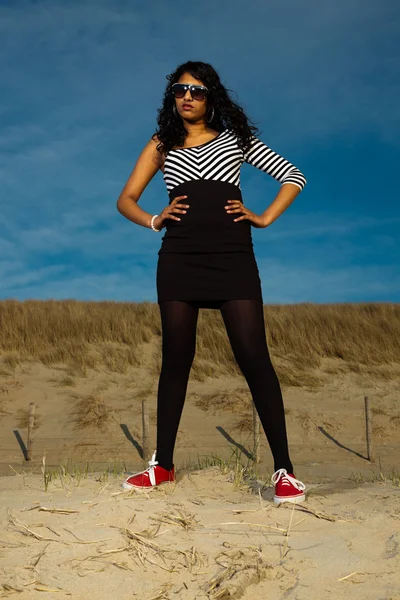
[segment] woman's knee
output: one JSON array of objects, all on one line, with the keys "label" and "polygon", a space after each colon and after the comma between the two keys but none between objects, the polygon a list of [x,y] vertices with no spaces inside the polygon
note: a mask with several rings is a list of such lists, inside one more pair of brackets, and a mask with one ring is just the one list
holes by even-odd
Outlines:
[{"label": "woman's knee", "polygon": [[195,353],[195,348],[177,349],[176,347],[171,350],[166,349],[163,353],[162,358],[162,368],[165,368],[178,374],[181,372],[185,372],[191,368],[194,359]]},{"label": "woman's knee", "polygon": [[235,350],[234,351],[235,359],[242,370],[257,372],[269,371],[274,370],[268,349],[266,345],[258,345],[260,346],[241,347]]}]

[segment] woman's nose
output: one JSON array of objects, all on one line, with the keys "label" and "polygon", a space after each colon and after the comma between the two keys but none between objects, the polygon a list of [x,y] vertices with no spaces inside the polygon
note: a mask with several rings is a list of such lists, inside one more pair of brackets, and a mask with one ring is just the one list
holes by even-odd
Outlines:
[{"label": "woman's nose", "polygon": [[187,90],[185,96],[184,95],[184,100],[191,101],[192,101],[192,99],[191,95],[190,90]]}]

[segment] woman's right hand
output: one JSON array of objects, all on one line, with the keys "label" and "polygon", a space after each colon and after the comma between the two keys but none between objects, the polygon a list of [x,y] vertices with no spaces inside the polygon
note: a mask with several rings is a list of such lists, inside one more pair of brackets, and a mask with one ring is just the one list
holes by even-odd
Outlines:
[{"label": "woman's right hand", "polygon": [[178,204],[179,201],[187,198],[187,195],[175,197],[168,206],[164,208],[160,214],[154,220],[154,226],[158,229],[162,228],[165,220],[170,219],[180,221],[181,219],[174,214],[176,213],[181,214],[185,214],[190,205],[182,204]]}]

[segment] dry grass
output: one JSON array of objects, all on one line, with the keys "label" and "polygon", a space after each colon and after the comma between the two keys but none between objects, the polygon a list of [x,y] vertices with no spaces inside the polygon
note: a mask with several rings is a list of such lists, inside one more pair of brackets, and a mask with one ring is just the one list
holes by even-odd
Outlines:
[{"label": "dry grass", "polygon": [[21,360],[21,357],[18,352],[8,352],[3,355],[3,359],[4,365],[6,365],[12,372],[16,367],[16,366],[20,364]]},{"label": "dry grass", "polygon": [[235,423],[232,429],[241,433],[248,433],[253,432],[253,418],[251,414],[250,413],[248,414],[243,414]]},{"label": "dry grass", "polygon": [[52,383],[57,387],[74,387],[76,386],[76,382],[71,376],[67,375],[57,379],[56,378],[51,380]]},{"label": "dry grass", "polygon": [[372,433],[374,437],[374,439],[384,440],[389,438],[390,436],[387,428],[383,425],[374,425],[373,423],[372,428]]},{"label": "dry grass", "polygon": [[152,517],[149,519],[156,521],[160,525],[161,523],[165,523],[169,525],[178,525],[186,531],[193,529],[197,527],[199,523],[197,517],[191,513],[180,508],[177,508],[173,511]]},{"label": "dry grass", "polygon": [[4,417],[11,414],[11,412],[5,408],[5,403],[0,398],[0,420]]},{"label": "dry grass", "polygon": [[[48,365],[63,365],[67,370],[67,376],[86,376],[88,369],[105,369],[110,372],[125,373],[144,364],[150,372],[159,372],[161,357],[161,324],[158,305],[150,302],[132,303],[60,301],[23,301],[8,300],[0,302],[0,355],[7,374],[27,361],[38,361]],[[359,373],[363,377],[393,379],[399,376],[400,350],[400,305],[380,303],[340,304],[322,305],[305,303],[296,305],[264,305],[267,339],[272,359],[282,385],[317,387],[321,382],[321,374],[316,372],[323,358],[342,359],[343,367],[327,367],[326,375],[333,374],[332,369]],[[230,346],[220,312],[216,310],[206,310],[199,313],[196,353],[190,377],[201,382],[209,377],[234,376],[241,375]],[[153,343],[156,349],[149,358],[144,349]]]},{"label": "dry grass", "polygon": [[19,380],[12,378],[8,378],[0,384],[0,395],[7,396],[9,395],[10,390],[12,390],[23,387]]},{"label": "dry grass", "polygon": [[241,414],[246,411],[250,410],[252,401],[249,390],[244,388],[238,388],[236,389],[227,391],[218,391],[207,394],[202,394],[201,396],[194,394],[190,394],[190,397],[194,398],[194,403],[197,407],[210,413],[223,413],[228,411],[232,413],[237,413]]},{"label": "dry grass", "polygon": [[375,415],[389,416],[388,415],[387,409],[381,406],[374,406],[372,407],[371,408],[371,412]]},{"label": "dry grass", "polygon": [[374,469],[370,469],[371,473],[369,476],[364,473],[352,473],[352,476],[348,478],[349,481],[357,483],[374,482],[392,483],[392,484],[400,488],[400,472],[393,469],[387,472],[383,472],[382,467],[379,460],[379,466]]},{"label": "dry grass", "polygon": [[[254,429],[253,422],[252,405],[253,404],[249,403],[247,410],[242,412],[237,420],[233,426],[233,430],[242,433],[252,433]],[[291,408],[286,408],[285,406],[284,410],[286,417],[293,412]]]},{"label": "dry grass", "polygon": [[394,424],[396,426],[400,425],[400,413],[396,414],[398,415],[394,415],[390,417],[390,422]]},{"label": "dry grass", "polygon": [[80,430],[91,428],[97,429],[103,432],[107,431],[107,427],[113,418],[113,414],[116,410],[107,405],[103,395],[96,391],[95,393],[89,394],[77,399],[73,410],[71,416],[76,428]]},{"label": "dry grass", "polygon": [[[3,378],[7,377],[11,377],[13,373],[13,370],[9,368],[0,368],[0,377]],[[3,361],[4,359],[4,354],[3,356]]]},{"label": "dry grass", "polygon": [[297,419],[303,430],[306,435],[309,435],[313,429],[317,427],[318,425],[314,419],[312,417],[308,411],[303,410],[299,410],[297,413]]}]

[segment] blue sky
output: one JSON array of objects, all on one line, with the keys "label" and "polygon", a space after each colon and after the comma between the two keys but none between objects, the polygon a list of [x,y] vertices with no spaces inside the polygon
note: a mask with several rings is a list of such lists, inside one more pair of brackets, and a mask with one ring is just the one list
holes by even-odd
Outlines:
[{"label": "blue sky", "polygon": [[[125,220],[116,210],[116,200],[141,150],[153,132],[168,73],[187,60],[209,61],[261,132],[259,138],[297,166],[307,176],[307,186],[285,213],[269,228],[251,230],[266,303],[400,301],[400,226],[399,181],[400,141],[400,3],[396,0],[340,0],[330,3],[313,0],[274,2],[267,0],[172,1],[130,2],[126,0],[0,1],[0,179],[0,298],[72,299],[156,302],[155,274],[161,235]],[[242,166],[243,203],[260,215],[272,201],[281,184],[252,166]],[[153,215],[169,203],[161,172],[156,175],[140,198],[140,206]]]}]

